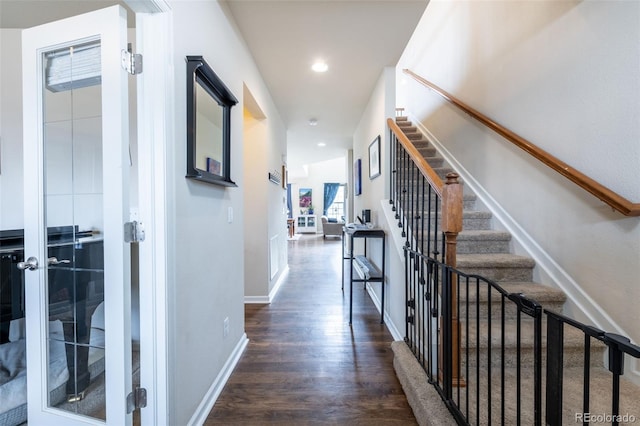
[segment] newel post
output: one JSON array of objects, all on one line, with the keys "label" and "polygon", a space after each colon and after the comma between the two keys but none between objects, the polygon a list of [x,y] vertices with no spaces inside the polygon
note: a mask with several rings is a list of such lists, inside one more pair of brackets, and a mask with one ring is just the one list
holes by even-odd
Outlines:
[{"label": "newel post", "polygon": [[[455,173],[448,173],[446,179],[442,193],[442,229],[445,235],[446,252],[444,262],[452,268],[456,268],[457,246],[457,235],[462,231],[463,225],[463,190],[462,185],[458,182],[459,175]],[[452,320],[451,324],[452,330],[452,382],[453,386],[465,386],[464,379],[461,377],[459,369],[460,343],[460,325],[458,317],[457,300],[457,275],[451,271],[449,283],[451,284],[451,304]]]}]

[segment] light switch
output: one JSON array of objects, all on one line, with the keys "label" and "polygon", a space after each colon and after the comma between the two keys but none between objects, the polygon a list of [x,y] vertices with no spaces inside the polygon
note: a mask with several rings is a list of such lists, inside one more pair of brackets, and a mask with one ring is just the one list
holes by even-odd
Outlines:
[{"label": "light switch", "polygon": [[233,221],[233,207],[228,207],[228,223],[232,223]]}]

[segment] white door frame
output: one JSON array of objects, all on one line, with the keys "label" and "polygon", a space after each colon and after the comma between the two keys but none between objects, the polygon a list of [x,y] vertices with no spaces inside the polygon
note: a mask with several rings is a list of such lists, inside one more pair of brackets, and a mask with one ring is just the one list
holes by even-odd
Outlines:
[{"label": "white door frame", "polygon": [[166,203],[167,185],[167,141],[173,134],[174,109],[173,58],[173,28],[171,8],[165,0],[126,0],[127,5],[136,13],[136,50],[143,55],[143,72],[137,77],[138,165],[138,200],[139,220],[143,225],[146,232],[145,241],[139,244],[140,344],[141,386],[147,389],[147,406],[141,410],[142,425],[169,424],[171,403],[168,399],[169,378],[167,334],[167,283],[169,271],[167,240],[167,217],[168,211]]},{"label": "white door frame", "polygon": [[[23,90],[24,187],[28,204],[25,208],[25,255],[38,257],[42,266],[35,271],[25,273],[25,281],[27,342],[30,348],[27,352],[27,364],[30,372],[27,376],[28,396],[28,420],[33,423],[100,424],[98,420],[55,409],[47,403],[49,393],[47,381],[49,364],[46,342],[48,338],[47,298],[43,286],[46,282],[47,263],[45,207],[43,196],[45,192],[43,145],[45,136],[43,128],[42,73],[43,68],[42,59],[39,52],[89,40],[99,40],[101,48],[102,89],[111,95],[102,97],[102,161],[104,165],[103,206],[109,206],[111,215],[103,215],[104,249],[104,283],[123,283],[119,285],[105,285],[105,323],[110,324],[106,330],[105,358],[106,362],[105,385],[110,390],[105,397],[107,417],[118,424],[130,424],[131,418],[126,409],[126,395],[131,391],[131,341],[122,337],[130,334],[130,294],[125,290],[129,287],[130,267],[129,247],[122,239],[122,229],[129,203],[128,170],[122,167],[126,160],[126,146],[128,142],[127,77],[120,65],[120,50],[126,46],[126,13],[119,5],[22,30]],[[108,141],[116,141],[111,149],[106,149]],[[37,209],[30,206],[34,199],[38,204]],[[111,185],[106,185],[107,175]]]}]

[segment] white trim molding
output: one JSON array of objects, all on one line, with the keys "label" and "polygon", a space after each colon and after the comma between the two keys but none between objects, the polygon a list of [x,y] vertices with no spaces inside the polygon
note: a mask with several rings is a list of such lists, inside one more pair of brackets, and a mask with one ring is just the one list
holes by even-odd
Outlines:
[{"label": "white trim molding", "polygon": [[289,269],[288,264],[278,278],[275,284],[267,296],[244,296],[244,304],[270,304],[274,299],[288,275]]},{"label": "white trim molding", "polygon": [[[384,319],[385,325],[391,334],[394,340],[404,340],[403,334],[399,331],[389,315],[385,310]],[[379,312],[381,311],[381,302],[378,296],[371,286],[368,282],[366,285],[366,289],[371,299]]]},{"label": "white trim molding", "polygon": [[[174,134],[173,126],[174,108],[173,59],[173,26],[172,13],[164,0],[128,1],[128,5],[136,12],[136,51],[143,54],[146,69],[154,71],[140,74],[137,78],[138,136],[138,157],[149,161],[138,161],[138,200],[139,220],[145,225],[147,239],[139,245],[140,295],[140,316],[152,320],[140,322],[141,385],[147,389],[147,406],[141,413],[143,424],[168,424],[171,406],[169,399],[170,379],[169,365],[167,296],[170,271],[167,220],[168,215],[166,198],[167,190],[167,148],[169,136]],[[147,13],[151,11],[163,13]]]},{"label": "white trim molding", "polygon": [[243,334],[234,349],[232,353],[225,363],[223,367],[195,411],[188,423],[189,426],[194,425],[202,425],[213,408],[216,401],[240,359],[249,342],[246,334]]}]

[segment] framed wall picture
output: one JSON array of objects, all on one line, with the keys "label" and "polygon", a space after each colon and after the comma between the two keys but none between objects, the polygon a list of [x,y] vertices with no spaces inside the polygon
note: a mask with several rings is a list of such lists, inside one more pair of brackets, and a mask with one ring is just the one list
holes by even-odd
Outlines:
[{"label": "framed wall picture", "polygon": [[381,170],[380,147],[380,137],[379,134],[369,146],[368,150],[369,162],[369,178],[373,179],[381,175]]},{"label": "framed wall picture", "polygon": [[354,192],[356,196],[361,195],[362,191],[361,172],[361,159],[357,159],[354,164]]},{"label": "framed wall picture", "polygon": [[299,188],[299,205],[301,214],[313,214],[312,197],[312,188]]},{"label": "framed wall picture", "polygon": [[286,190],[287,188],[288,179],[286,167],[285,165],[282,165],[282,188]]}]

